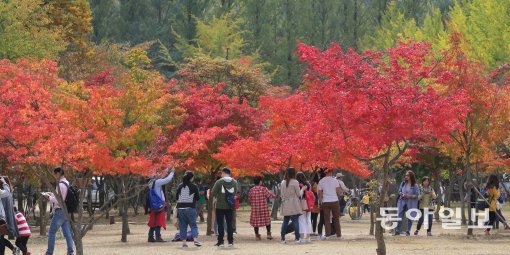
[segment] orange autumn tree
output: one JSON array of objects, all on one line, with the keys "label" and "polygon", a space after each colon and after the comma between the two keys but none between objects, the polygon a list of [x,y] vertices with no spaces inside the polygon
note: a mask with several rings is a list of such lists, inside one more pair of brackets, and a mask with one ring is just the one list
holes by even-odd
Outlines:
[{"label": "orange autumn tree", "polygon": [[[497,146],[508,137],[509,116],[510,108],[509,102],[510,98],[510,87],[507,79],[505,79],[506,73],[505,68],[496,70],[491,73],[483,66],[478,63],[469,61],[461,46],[464,40],[459,34],[453,34],[450,41],[451,49],[440,67],[442,71],[440,79],[445,86],[442,93],[450,95],[456,94],[460,91],[465,91],[467,99],[466,103],[470,110],[466,115],[459,115],[458,119],[463,127],[453,130],[450,134],[451,142],[444,145],[445,151],[453,158],[461,157],[463,166],[463,173],[467,181],[471,183],[473,171],[473,164],[487,166],[500,164],[497,152]],[[471,226],[471,211],[468,209],[468,219]],[[473,235],[473,228],[468,228],[468,235]],[[471,190],[467,190],[469,196]]]},{"label": "orange autumn tree", "polygon": [[[83,171],[88,164],[89,152],[97,150],[87,137],[90,132],[73,129],[65,115],[54,101],[54,95],[62,81],[56,75],[56,63],[45,60],[38,61],[23,59],[16,62],[2,61],[0,73],[0,88],[2,97],[0,105],[1,123],[0,140],[2,147],[1,155],[13,166],[18,166],[26,174],[32,174],[40,178],[47,187],[53,186],[48,179],[52,167],[58,165],[69,165],[73,170]],[[72,226],[78,254],[83,254],[81,233],[77,231],[80,227],[73,223]],[[68,214],[65,204],[61,197],[57,196],[66,214]]]},{"label": "orange autumn tree", "polygon": [[[181,123],[165,134],[165,141],[161,144],[166,144],[168,154],[179,161],[181,165],[187,169],[200,172],[206,176],[205,181],[213,183],[224,164],[213,156],[222,147],[244,137],[256,137],[261,132],[263,122],[257,109],[249,105],[245,99],[240,101],[235,97],[231,98],[222,93],[222,85],[196,84],[179,84],[179,91],[183,94],[185,99],[181,106],[185,113]],[[208,219],[208,234],[212,233],[212,218]],[[207,217],[212,217],[210,212]],[[233,174],[238,175],[238,171]],[[177,84],[176,80],[172,81]]]},{"label": "orange autumn tree", "polygon": [[[299,44],[298,54],[307,67],[300,92],[282,99],[268,99],[269,106],[261,100],[262,112],[268,112],[272,116],[263,135],[275,133],[271,142],[260,139],[252,139],[256,143],[279,150],[262,152],[262,161],[265,155],[281,155],[279,161],[286,157],[298,158],[295,162],[340,167],[351,172],[364,176],[368,172],[367,165],[376,161],[381,163],[377,169],[382,186],[380,197],[385,197],[388,189],[390,169],[410,148],[419,144],[426,144],[436,139],[447,139],[450,131],[460,127],[456,117],[463,116],[467,109],[463,104],[464,95],[461,90],[454,94],[444,96],[437,93],[432,85],[441,86],[442,82],[435,68],[437,62],[431,53],[429,43],[403,43],[382,53],[368,51],[360,54],[352,50],[345,51],[334,43],[331,48],[321,51],[315,47]],[[249,150],[236,147],[254,144],[252,142],[237,141],[229,148],[221,150],[226,154],[218,156],[228,161],[229,153]],[[386,254],[382,228],[379,223],[375,232],[378,245],[377,254]],[[281,147],[289,150],[288,155],[282,154]],[[384,200],[380,198],[378,208],[382,207]],[[271,161],[266,161],[268,169]],[[235,162],[244,161],[238,158]]]},{"label": "orange autumn tree", "polygon": [[90,132],[90,136],[100,149],[90,155],[90,163],[89,168],[91,174],[106,175],[116,188],[117,197],[123,198],[120,208],[122,219],[122,236],[121,241],[126,242],[129,231],[128,220],[128,199],[142,190],[144,182],[142,177],[154,174],[160,167],[169,165],[171,158],[154,150],[165,131],[173,128],[179,121],[180,112],[179,107],[182,97],[178,94],[170,94],[170,84],[166,83],[161,75],[154,71],[145,69],[149,61],[143,50],[133,49],[127,53],[126,58],[127,68],[125,73],[117,77],[113,77],[107,72],[100,73],[85,83],[81,82],[66,84],[62,86],[61,107],[65,109],[67,116],[76,129]]}]

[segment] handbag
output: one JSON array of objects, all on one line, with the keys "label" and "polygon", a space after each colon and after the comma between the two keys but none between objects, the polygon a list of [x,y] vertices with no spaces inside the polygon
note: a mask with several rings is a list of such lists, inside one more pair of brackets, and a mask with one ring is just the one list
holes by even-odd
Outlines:
[{"label": "handbag", "polygon": [[320,208],[316,205],[314,205],[311,210],[312,213],[320,213]]}]

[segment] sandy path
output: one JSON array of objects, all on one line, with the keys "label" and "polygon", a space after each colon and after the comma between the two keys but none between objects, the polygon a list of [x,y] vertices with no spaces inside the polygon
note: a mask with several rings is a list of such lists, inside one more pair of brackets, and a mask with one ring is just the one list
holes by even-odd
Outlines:
[{"label": "sandy path", "polygon": [[[147,243],[147,227],[141,222],[146,218],[142,216],[132,219],[141,223],[130,225],[132,233],[128,238],[128,243],[120,243],[120,224],[112,225],[97,225],[85,238],[85,254],[104,255],[145,254],[149,255],[168,254],[240,254],[244,255],[287,254],[344,254],[353,255],[360,254],[375,254],[376,243],[374,238],[368,235],[369,223],[366,218],[359,221],[341,220],[343,237],[341,240],[315,241],[309,244],[298,245],[291,242],[285,246],[279,243],[279,232],[281,224],[277,222],[273,223],[273,235],[275,239],[271,241],[265,240],[256,242],[248,220],[249,212],[242,212],[238,221],[238,234],[234,248],[229,248],[220,249],[213,246],[216,241],[215,237],[200,237],[204,247],[182,249],[179,243],[165,243],[151,244]],[[482,230],[475,230],[475,237],[471,239],[466,238],[464,230],[441,230],[440,224],[434,224],[433,229],[434,237],[419,236],[401,237],[386,236],[388,255],[398,254],[460,254],[464,255],[471,254],[475,255],[482,254],[510,254],[510,231],[494,230],[494,235],[488,238],[484,236]],[[29,250],[34,254],[44,254],[47,239],[36,234],[29,241]],[[55,255],[65,254],[65,240],[60,237],[57,241]],[[164,239],[170,240],[176,232],[174,226],[169,226],[169,230],[163,232]],[[199,224],[200,232],[205,233],[206,224]],[[286,240],[292,240],[293,236],[288,235]],[[261,229],[263,237],[266,229]]]}]

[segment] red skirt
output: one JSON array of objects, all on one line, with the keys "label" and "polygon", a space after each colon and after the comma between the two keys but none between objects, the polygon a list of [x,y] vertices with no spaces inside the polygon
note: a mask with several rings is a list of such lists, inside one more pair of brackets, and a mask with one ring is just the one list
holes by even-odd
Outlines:
[{"label": "red skirt", "polygon": [[160,212],[155,212],[151,211],[150,213],[150,217],[149,221],[147,225],[151,228],[156,227],[161,227],[165,229],[166,231],[166,207],[165,210],[164,210]]}]

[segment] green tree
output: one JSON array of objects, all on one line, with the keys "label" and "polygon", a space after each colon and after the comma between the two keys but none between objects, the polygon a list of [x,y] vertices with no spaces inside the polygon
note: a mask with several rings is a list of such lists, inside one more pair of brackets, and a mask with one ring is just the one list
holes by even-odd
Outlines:
[{"label": "green tree", "polygon": [[495,67],[510,61],[510,1],[502,0],[471,0],[469,1],[464,0],[456,2],[449,15],[450,19],[448,25],[450,31],[456,31],[461,33],[468,43],[462,47],[467,47],[469,53],[468,57],[475,59],[491,67]]},{"label": "green tree", "polygon": [[27,57],[30,58],[42,58],[57,59],[60,53],[65,50],[67,44],[64,39],[64,31],[61,26],[51,26],[51,21],[48,12],[49,8],[43,4],[43,0],[19,0],[15,1],[0,1],[0,58],[15,59]]},{"label": "green tree", "polygon": [[197,33],[193,44],[190,44],[188,40],[184,37],[175,33],[178,40],[178,42],[173,46],[181,52],[183,56],[188,58],[200,55],[207,55],[213,57],[222,57],[228,59],[234,59],[244,55],[243,48],[246,44],[243,37],[243,32],[240,26],[243,21],[240,17],[234,17],[233,13],[229,12],[218,18],[214,17],[209,23],[196,18],[197,26]]}]

